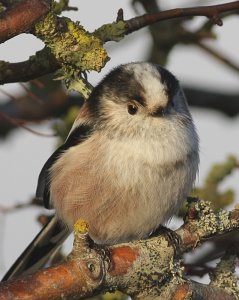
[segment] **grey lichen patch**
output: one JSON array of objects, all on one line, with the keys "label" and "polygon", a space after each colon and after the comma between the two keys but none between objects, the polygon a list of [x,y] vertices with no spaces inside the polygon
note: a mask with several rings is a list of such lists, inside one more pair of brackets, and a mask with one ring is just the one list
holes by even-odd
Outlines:
[{"label": "grey lichen patch", "polygon": [[198,212],[198,231],[199,235],[204,234],[205,232],[210,235],[215,233],[217,232],[218,222],[217,216],[211,208],[209,202],[203,200],[199,200],[195,205],[195,208]]},{"label": "grey lichen patch", "polygon": [[[162,289],[163,288],[171,283],[177,272],[181,273],[181,271],[177,261],[174,265],[174,249],[163,235],[158,237],[147,240],[138,241],[137,244],[140,243],[140,252],[138,257],[134,263],[132,267],[122,279],[119,286],[127,286],[126,281],[135,282],[135,285],[130,285],[124,292],[130,295],[133,295],[136,300],[140,294],[141,299],[156,299],[156,296],[161,295]],[[137,295],[136,299],[134,295]],[[166,299],[165,297],[160,299]]]},{"label": "grey lichen patch", "polygon": [[184,268],[182,262],[184,261],[181,259],[175,259],[173,256],[169,264],[170,270],[173,276],[172,278],[176,285],[182,282],[184,272]]},{"label": "grey lichen patch", "polygon": [[224,231],[232,225],[232,221],[230,219],[230,215],[228,211],[224,210],[220,210],[218,213],[219,222],[219,226],[218,226],[220,231]]},{"label": "grey lichen patch", "polygon": [[207,201],[201,200],[197,202],[196,201],[195,206],[194,206],[196,210],[198,215],[197,218],[197,232],[200,238],[200,236],[202,236],[207,237],[205,236],[210,236],[216,233],[220,234],[238,227],[238,220],[236,219],[231,218],[231,217],[230,213],[225,210],[221,210],[217,213],[213,211],[214,210],[210,207],[210,203]]},{"label": "grey lichen patch", "polygon": [[239,299],[239,294],[238,279],[234,272],[235,272],[235,262],[236,256],[232,255],[231,254],[230,258],[224,259],[221,260],[217,266],[215,270],[210,276],[211,281],[210,285],[213,286],[219,287],[225,289],[226,292],[236,297],[236,299]]}]

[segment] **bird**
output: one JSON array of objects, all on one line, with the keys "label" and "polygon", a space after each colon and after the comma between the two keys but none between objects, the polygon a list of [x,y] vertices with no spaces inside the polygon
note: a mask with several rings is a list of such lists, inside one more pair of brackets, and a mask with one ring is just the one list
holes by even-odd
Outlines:
[{"label": "bird", "polygon": [[27,274],[44,265],[49,257],[71,232],[74,224],[79,219],[83,219],[89,224],[89,235],[96,244],[103,245],[108,245],[148,238],[153,233],[163,224],[166,224],[179,209],[193,187],[198,172],[199,158],[199,138],[183,91],[177,78],[165,68],[156,64],[145,62],[131,62],[120,65],[109,72],[94,89],[81,108],[77,117],[64,144],[57,149],[46,162],[39,176],[36,197],[42,199],[46,208],[55,208],[55,216],[42,230],[8,272],[2,280],[7,280],[23,274]]}]

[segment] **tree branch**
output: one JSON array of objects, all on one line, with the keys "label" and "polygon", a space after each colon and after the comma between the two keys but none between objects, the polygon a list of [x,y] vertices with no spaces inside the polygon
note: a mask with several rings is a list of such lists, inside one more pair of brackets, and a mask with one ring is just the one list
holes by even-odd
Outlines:
[{"label": "tree branch", "polygon": [[38,21],[50,11],[50,5],[44,0],[25,0],[18,3],[14,6],[10,8],[3,12],[0,16],[0,44],[7,40],[21,33],[29,31],[36,22]]},{"label": "tree branch", "polygon": [[[84,100],[78,96],[70,95],[67,96],[63,91],[58,90],[53,93],[49,94],[40,92],[43,103],[41,104],[35,101],[32,101],[31,97],[25,96],[8,101],[4,101],[0,106],[0,111],[8,115],[13,119],[18,120],[24,120],[24,125],[25,125],[31,122],[38,123],[50,118],[56,118],[63,115],[66,112],[73,106],[81,106]],[[194,87],[183,86],[184,91],[190,106],[208,109],[212,109],[224,114],[229,117],[236,117],[239,112],[239,93],[231,94],[205,90]],[[0,118],[0,138],[5,137],[12,130],[18,127],[10,122],[5,118]],[[34,90],[37,95],[39,91]],[[44,88],[46,91],[46,87],[44,84]]]},{"label": "tree branch", "polygon": [[25,82],[30,80],[53,72],[60,68],[60,66],[48,48],[46,47],[36,53],[36,55],[32,56],[26,61],[16,63],[12,63],[0,61],[0,84],[10,83],[17,82],[22,81],[20,82]]},{"label": "tree branch", "polygon": [[[199,284],[184,277],[180,256],[187,251],[198,246],[202,242],[211,238],[216,235],[222,235],[239,229],[239,210],[235,209],[229,213],[224,211],[216,214],[212,211],[206,202],[193,200],[189,204],[188,216],[184,224],[174,232],[165,232],[146,240],[137,241],[111,246],[101,246],[94,244],[87,234],[87,224],[83,221],[78,221],[75,227],[75,238],[73,250],[66,262],[58,265],[18,279],[0,284],[0,296],[1,300],[16,298],[17,299],[83,299],[98,293],[116,289],[120,290],[136,299],[160,299],[175,300],[198,299],[210,300],[215,298],[219,299],[236,300],[238,295],[238,287],[232,266],[235,262],[235,255],[223,259],[212,276],[210,285]],[[230,262],[224,273],[222,266],[226,260]]]},{"label": "tree branch", "polygon": [[[7,101],[1,104],[0,107],[1,114],[0,115],[0,138],[6,137],[7,134],[12,130],[16,128],[25,126],[30,123],[39,123],[46,120],[46,119],[63,117],[72,107],[80,107],[83,103],[84,99],[80,97],[71,96],[67,95],[65,91],[59,86],[59,81],[53,81],[51,77],[47,81],[44,77],[43,87],[39,88],[31,84],[31,92],[38,96],[41,101],[33,101],[32,97],[26,94],[18,98]],[[48,81],[52,82],[50,87],[50,85]]]},{"label": "tree branch", "polygon": [[[37,26],[37,30],[33,30],[33,34],[42,39],[48,46],[51,50],[51,54],[41,68],[41,65],[34,66],[34,62],[38,60],[32,57],[31,67],[27,73],[28,76],[23,72],[17,76],[11,70],[16,67],[20,70],[21,65],[25,66],[25,71],[29,63],[25,62],[14,64],[3,62],[0,63],[4,68],[4,72],[0,71],[0,83],[4,83],[20,81],[24,81],[35,78],[44,74],[52,72],[60,68],[65,68],[64,72],[68,72],[72,76],[78,76],[80,71],[89,70],[95,70],[99,71],[104,65],[108,59],[107,55],[100,44],[109,41],[118,41],[128,34],[138,30],[146,26],[165,20],[194,16],[203,16],[207,17],[215,23],[221,26],[222,22],[219,15],[224,12],[233,11],[239,9],[239,1],[217,5],[198,7],[173,9],[156,13],[147,14],[124,21],[122,10],[115,23],[103,25],[90,35],[81,27],[72,22],[70,22],[63,18],[56,18],[53,13],[43,20],[40,26]],[[95,59],[93,64],[84,60],[96,52],[98,53],[97,60]],[[10,31],[16,34],[18,29],[9,23]],[[80,43],[84,39],[84,48]],[[52,58],[54,62],[53,67],[51,62]],[[26,29],[30,30],[27,24]],[[19,31],[22,32],[21,25]],[[59,45],[63,46],[62,50]]]},{"label": "tree branch", "polygon": [[133,18],[124,22],[126,22],[126,30],[125,34],[128,34],[144,27],[155,23],[161,21],[177,18],[196,16],[204,16],[208,18],[215,24],[216,24],[222,27],[223,23],[220,17],[220,13],[227,12],[237,10],[239,9],[239,1],[232,2],[218,5],[207,6],[203,6],[187,8],[179,8],[163,11],[153,14],[147,14]]},{"label": "tree branch", "polygon": [[18,3],[22,1],[23,0],[1,0],[0,2],[2,3],[4,7],[8,8],[12,6],[17,4]]},{"label": "tree branch", "polygon": [[220,62],[229,67],[233,70],[239,73],[239,65],[236,65],[235,62],[234,62],[227,58],[218,51],[210,47],[204,43],[200,42],[199,41],[196,45],[207,53],[211,55],[215,58]]},{"label": "tree branch", "polygon": [[202,89],[195,87],[184,86],[183,88],[188,101],[189,105],[192,106],[208,109],[212,109],[222,113],[230,117],[235,117],[238,115],[239,111],[239,93],[234,93],[230,94],[226,93],[213,91]]}]

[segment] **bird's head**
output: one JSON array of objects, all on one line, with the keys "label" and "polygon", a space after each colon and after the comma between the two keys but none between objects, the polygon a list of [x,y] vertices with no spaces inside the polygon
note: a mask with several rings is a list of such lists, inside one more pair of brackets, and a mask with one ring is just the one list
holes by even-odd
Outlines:
[{"label": "bird's head", "polygon": [[111,121],[118,120],[125,121],[131,123],[132,119],[138,120],[138,121],[168,118],[178,114],[189,115],[188,107],[181,88],[177,79],[168,71],[160,66],[149,63],[129,63],[116,68],[107,75],[94,90],[89,100],[90,108],[98,118]]}]

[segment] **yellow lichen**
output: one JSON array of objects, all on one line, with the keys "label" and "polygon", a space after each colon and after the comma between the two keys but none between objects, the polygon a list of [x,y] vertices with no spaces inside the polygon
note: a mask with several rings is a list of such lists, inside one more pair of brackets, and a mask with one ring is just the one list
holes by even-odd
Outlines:
[{"label": "yellow lichen", "polygon": [[39,38],[44,39],[42,38],[47,39],[48,36],[50,38],[52,34],[56,31],[57,27],[57,16],[51,12],[50,12],[40,21],[36,23],[34,30],[36,32],[34,32]]},{"label": "yellow lichen", "polygon": [[88,231],[89,227],[88,223],[84,220],[83,219],[79,219],[74,225],[74,233],[86,234]]},{"label": "yellow lichen", "polygon": [[[50,12],[44,19],[36,24],[34,34],[44,42],[55,58],[61,68],[57,73],[57,79],[72,81],[71,80],[75,81],[79,80],[82,84],[81,76],[82,72],[87,71],[94,70],[98,72],[101,70],[109,59],[106,51],[103,47],[103,43],[99,38],[88,32],[77,22],[72,22],[69,18],[63,17],[60,18]],[[83,84],[82,88],[79,92],[85,97],[89,94],[89,88]]]}]

